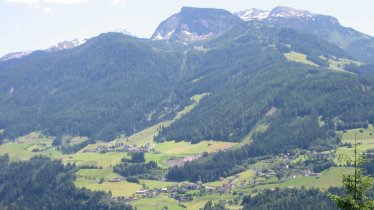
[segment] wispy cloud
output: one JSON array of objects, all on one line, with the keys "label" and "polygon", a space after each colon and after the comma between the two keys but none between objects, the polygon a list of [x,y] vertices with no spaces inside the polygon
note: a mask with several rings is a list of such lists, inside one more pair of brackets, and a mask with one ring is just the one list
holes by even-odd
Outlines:
[{"label": "wispy cloud", "polygon": [[111,3],[112,4],[116,5],[125,6],[127,2],[127,0],[112,0]]},{"label": "wispy cloud", "polygon": [[22,3],[31,4],[35,4],[41,2],[38,0],[7,0],[7,2],[14,3]]},{"label": "wispy cloud", "polygon": [[12,3],[19,3],[31,5],[39,5],[43,3],[56,4],[79,4],[88,2],[91,0],[6,0],[7,2]]},{"label": "wispy cloud", "polygon": [[26,4],[33,7],[37,8],[41,7],[39,6],[40,0],[6,0],[7,2],[12,3],[19,3]]},{"label": "wispy cloud", "polygon": [[49,7],[45,7],[43,10],[44,13],[51,13],[52,11],[53,10]]},{"label": "wispy cloud", "polygon": [[41,0],[46,3],[62,4],[79,4],[88,2],[91,0]]}]

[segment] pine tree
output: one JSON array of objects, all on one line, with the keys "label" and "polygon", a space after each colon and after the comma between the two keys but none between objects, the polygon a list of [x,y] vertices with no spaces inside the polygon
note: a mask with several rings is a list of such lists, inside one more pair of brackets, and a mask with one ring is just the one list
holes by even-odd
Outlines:
[{"label": "pine tree", "polygon": [[343,185],[345,189],[345,196],[341,196],[335,195],[330,194],[329,196],[335,203],[340,209],[347,210],[374,210],[374,200],[370,199],[365,195],[368,190],[373,187],[373,178],[364,175],[364,171],[362,167],[365,162],[365,158],[364,155],[360,154],[357,147],[357,133],[355,136],[354,153],[354,157],[353,161],[348,161],[353,163],[354,169],[354,175],[343,175]]}]

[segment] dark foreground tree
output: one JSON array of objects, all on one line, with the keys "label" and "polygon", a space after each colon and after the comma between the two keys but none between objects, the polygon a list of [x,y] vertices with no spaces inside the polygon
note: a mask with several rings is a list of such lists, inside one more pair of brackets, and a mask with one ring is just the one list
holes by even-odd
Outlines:
[{"label": "dark foreground tree", "polygon": [[354,157],[353,161],[349,161],[349,163],[352,163],[354,167],[354,175],[343,175],[343,185],[345,189],[345,196],[340,196],[331,194],[330,197],[340,209],[347,210],[374,210],[374,200],[367,197],[366,193],[373,187],[373,178],[364,175],[364,171],[363,166],[365,162],[365,159],[363,155],[359,153],[357,146],[357,141],[355,135],[354,153]]},{"label": "dark foreground tree", "polygon": [[243,197],[243,210],[282,210],[297,210],[337,210],[334,203],[329,199],[326,192],[321,191],[318,189],[307,189],[303,187],[300,189],[279,189],[277,188],[273,191],[262,192],[255,196],[248,195]]},{"label": "dark foreground tree", "polygon": [[67,209],[74,210],[88,210],[92,209],[109,210],[132,210],[131,206],[121,202],[117,202],[112,200],[109,194],[101,191],[93,192],[84,188],[82,189],[76,188],[74,184],[74,172],[77,170],[75,166],[70,164],[64,165],[58,160],[52,160],[46,157],[34,157],[27,161],[16,162],[8,164],[9,159],[6,155],[0,158],[0,209],[30,209],[28,210],[50,209],[63,210]]},{"label": "dark foreground tree", "polygon": [[225,204],[224,201],[219,201],[217,204],[216,202],[214,205],[212,201],[208,201],[205,205],[204,208],[199,209],[202,210],[227,210],[229,209],[225,208]]}]

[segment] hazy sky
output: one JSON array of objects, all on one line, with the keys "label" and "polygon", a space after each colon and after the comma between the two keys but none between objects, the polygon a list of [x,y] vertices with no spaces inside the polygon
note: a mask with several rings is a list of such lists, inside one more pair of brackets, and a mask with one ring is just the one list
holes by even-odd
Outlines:
[{"label": "hazy sky", "polygon": [[352,27],[367,34],[374,35],[374,0],[368,0],[255,0],[143,0],[0,0],[0,57],[9,52],[43,49],[47,48],[61,41],[95,36],[103,32],[112,31],[117,28],[124,28],[140,37],[149,38],[160,22],[173,14],[177,13],[182,6],[221,8],[234,12],[251,8],[265,9],[269,10],[279,5],[308,10],[315,13],[330,15],[337,17],[342,25]]}]

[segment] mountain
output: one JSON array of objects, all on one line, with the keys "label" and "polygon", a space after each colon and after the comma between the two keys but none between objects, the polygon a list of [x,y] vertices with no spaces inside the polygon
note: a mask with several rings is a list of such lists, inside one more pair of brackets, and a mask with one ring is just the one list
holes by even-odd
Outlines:
[{"label": "mountain", "polygon": [[199,8],[183,7],[180,12],[170,17],[164,21],[159,25],[154,33],[151,38],[153,40],[177,40],[186,43],[211,39],[231,29],[237,25],[241,23],[241,20],[237,17],[229,12],[221,9],[213,9]]},{"label": "mountain", "polygon": [[[54,136],[69,135],[87,136],[99,140],[110,140],[121,134],[129,135],[159,122],[173,118],[178,111],[193,103],[190,98],[196,95],[206,95],[198,106],[168,127],[163,128],[155,139],[159,141],[172,140],[197,142],[204,140],[240,141],[266,117],[269,110],[277,110],[277,114],[270,118],[269,131],[255,137],[259,153],[275,153],[297,145],[304,148],[318,145],[319,139],[329,139],[325,129],[316,125],[316,119],[325,120],[327,124],[332,123],[340,128],[373,122],[373,82],[371,77],[349,73],[350,66],[366,66],[356,60],[341,47],[318,36],[288,27],[275,27],[264,21],[273,17],[279,19],[317,19],[309,12],[277,8],[261,21],[244,21],[225,10],[186,8],[160,24],[154,36],[174,31],[167,40],[141,39],[117,33],[106,33],[88,40],[79,47],[50,52],[40,51],[23,58],[0,63],[0,128],[5,130],[3,134],[4,138],[13,138],[37,130]],[[182,41],[194,41],[181,35],[187,30],[197,35],[215,34],[208,39],[202,39],[192,45],[181,45]],[[283,130],[288,130],[299,143],[291,144]],[[308,138],[302,135],[306,127],[314,128]],[[283,146],[275,146],[280,143],[272,138],[276,133]],[[266,145],[275,148],[268,150]]]},{"label": "mountain", "polygon": [[[179,71],[174,71],[180,67],[179,52],[168,52],[157,47],[146,41],[118,33],[107,33],[91,39],[79,47],[60,51],[35,53],[23,58],[3,63],[0,68],[1,81],[5,82],[0,85],[2,100],[0,127],[5,127],[10,137],[33,130],[41,130],[54,135],[59,135],[67,132],[99,139],[113,139],[119,132],[130,134],[155,122],[158,118],[167,117],[175,110],[167,105],[177,98],[173,95],[173,88],[177,80]],[[146,118],[151,112],[156,112],[152,118]]]},{"label": "mountain", "polygon": [[68,49],[74,48],[79,46],[83,44],[87,41],[87,39],[81,38],[79,39],[73,39],[75,40],[61,42],[47,49],[46,50],[46,51],[50,52],[63,50]]},{"label": "mountain", "polygon": [[326,15],[314,14],[308,11],[294,9],[287,7],[277,7],[270,11],[263,11],[254,9],[242,11],[235,14],[245,21],[249,21],[253,20],[260,21],[265,24],[277,27],[288,27],[319,37],[335,44],[345,50],[353,57],[363,62],[372,63],[374,62],[374,38],[368,35],[359,32],[351,28],[342,26],[336,18]]},{"label": "mountain", "polygon": [[235,14],[243,20],[246,21],[257,20],[261,20],[268,17],[270,12],[268,11],[258,9],[254,8],[246,10],[245,10],[235,13]]},{"label": "mountain", "polygon": [[136,35],[124,28],[117,28],[112,32],[120,33],[124,35],[135,37],[138,37]]},{"label": "mountain", "polygon": [[8,60],[21,58],[26,56],[32,53],[34,51],[26,51],[24,52],[17,52],[9,53],[0,58],[0,61],[6,61]]},{"label": "mountain", "polygon": [[[77,47],[85,43],[90,38],[78,38],[70,41],[64,41],[56,44],[44,50],[44,51],[48,52],[52,52],[69,49]],[[18,59],[29,55],[36,51],[27,51],[23,52],[19,52],[9,53],[0,58],[0,61],[5,61],[13,59]],[[113,31],[113,32],[120,33],[129,36],[135,37],[137,36],[133,34],[127,30],[123,28],[118,28]]]},{"label": "mountain", "polygon": [[[85,43],[88,39],[82,38],[78,38],[80,39],[76,39],[69,41],[65,41],[58,43],[53,46],[50,47],[43,51],[49,52],[52,52],[69,49],[77,47]],[[5,61],[14,59],[18,59],[24,57],[25,57],[31,54],[36,51],[26,51],[24,52],[19,52],[11,53],[7,54],[0,58],[0,61]]]}]

